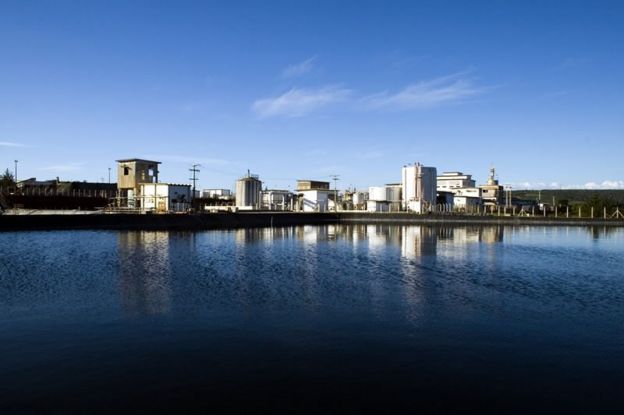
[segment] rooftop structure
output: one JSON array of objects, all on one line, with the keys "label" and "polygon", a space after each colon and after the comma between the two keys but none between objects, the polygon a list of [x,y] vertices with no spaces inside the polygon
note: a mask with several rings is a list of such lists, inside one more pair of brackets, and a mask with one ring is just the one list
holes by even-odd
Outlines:
[{"label": "rooftop structure", "polygon": [[324,181],[302,180],[297,180],[297,191],[312,190],[330,190],[330,183]]},{"label": "rooftop structure", "polygon": [[117,186],[119,193],[118,205],[125,207],[137,208],[140,207],[141,197],[141,185],[147,183],[158,183],[158,165],[162,163],[157,161],[134,158],[132,159],[123,159],[117,160],[118,165],[117,172],[118,177]]},{"label": "rooftop structure", "polygon": [[472,178],[471,174],[464,174],[461,172],[443,172],[442,175],[437,175],[437,189],[441,191],[445,191],[454,189],[465,188],[471,188],[475,187],[476,183]]},{"label": "rooftop structure", "polygon": [[481,195],[484,205],[490,208],[500,205],[503,199],[504,191],[503,186],[499,185],[499,182],[496,178],[496,171],[494,167],[490,167],[490,174],[488,178],[487,184],[478,186],[481,191]]}]

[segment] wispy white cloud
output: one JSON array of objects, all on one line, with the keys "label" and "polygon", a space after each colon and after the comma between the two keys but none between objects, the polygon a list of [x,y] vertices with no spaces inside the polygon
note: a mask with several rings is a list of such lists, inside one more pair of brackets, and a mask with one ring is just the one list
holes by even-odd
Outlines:
[{"label": "wispy white cloud", "polygon": [[24,144],[12,142],[0,141],[0,147],[27,147],[29,146]]},{"label": "wispy white cloud", "polygon": [[467,77],[467,71],[411,84],[395,94],[384,92],[367,95],[363,95],[341,86],[332,85],[315,88],[293,88],[279,96],[265,98],[256,100],[252,105],[251,109],[259,118],[280,117],[294,118],[304,116],[335,103],[343,103],[345,107],[351,110],[419,110],[449,104],[458,103],[482,93],[489,89],[477,84],[473,79]]},{"label": "wispy white cloud", "polygon": [[39,170],[53,172],[68,172],[77,171],[83,169],[86,163],[82,162],[73,162],[71,163],[52,165],[48,166],[39,168]]},{"label": "wispy white cloud", "polygon": [[589,189],[624,189],[624,181],[620,180],[605,180],[600,183],[590,182],[586,183],[582,188]]},{"label": "wispy white cloud", "polygon": [[513,189],[537,190],[542,189],[586,189],[590,190],[607,189],[624,189],[624,181],[620,180],[605,180],[601,182],[588,182],[584,184],[561,184],[557,182],[545,183],[547,182],[525,182],[513,183],[511,184]]},{"label": "wispy white cloud", "polygon": [[302,117],[329,105],[346,101],[350,98],[351,94],[350,90],[337,86],[326,86],[321,88],[313,89],[293,88],[283,94],[276,97],[265,98],[255,101],[252,106],[252,110],[261,118],[276,117],[285,117],[289,118]]},{"label": "wispy white cloud", "polygon": [[377,109],[408,110],[417,109],[424,109],[459,102],[482,93],[485,89],[475,84],[472,79],[465,77],[465,73],[460,73],[426,81],[422,81],[409,85],[401,91],[393,94],[385,92],[375,94],[364,97],[361,102],[366,108]]},{"label": "wispy white cloud", "polygon": [[313,68],[314,63],[318,56],[314,56],[310,58],[298,63],[287,66],[282,72],[282,76],[286,78],[293,78],[302,76],[310,72]]}]

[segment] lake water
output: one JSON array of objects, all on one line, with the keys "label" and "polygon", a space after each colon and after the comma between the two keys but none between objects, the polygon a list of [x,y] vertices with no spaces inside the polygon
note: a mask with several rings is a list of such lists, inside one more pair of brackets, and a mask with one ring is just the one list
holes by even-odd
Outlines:
[{"label": "lake water", "polygon": [[459,227],[331,225],[284,228],[194,232],[119,232],[89,231],[0,233],[0,413],[147,412],[194,410],[302,411],[356,413],[362,410],[469,410],[550,412],[563,409],[579,412],[624,412],[624,229],[569,227]]}]

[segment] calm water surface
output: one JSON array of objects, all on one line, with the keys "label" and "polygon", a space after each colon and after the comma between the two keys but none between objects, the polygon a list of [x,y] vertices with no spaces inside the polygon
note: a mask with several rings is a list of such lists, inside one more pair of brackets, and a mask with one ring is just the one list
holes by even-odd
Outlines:
[{"label": "calm water surface", "polygon": [[391,411],[396,408],[463,411],[480,409],[507,412],[568,410],[574,412],[623,412],[624,404],[624,230],[611,228],[461,227],[338,225],[330,226],[197,232],[120,232],[84,231],[0,233],[0,413],[142,412],[196,410],[302,411],[360,413],[362,409]]}]

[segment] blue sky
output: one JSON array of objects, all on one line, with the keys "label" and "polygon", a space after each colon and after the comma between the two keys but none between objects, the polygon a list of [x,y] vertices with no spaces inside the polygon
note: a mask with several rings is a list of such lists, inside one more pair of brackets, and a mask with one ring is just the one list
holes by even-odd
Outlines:
[{"label": "blue sky", "polygon": [[0,1],[0,6],[0,169],[13,168],[13,159],[19,159],[19,176],[104,181],[117,158],[141,157],[161,160],[161,180],[188,183],[190,164],[201,163],[200,187],[233,187],[235,179],[250,169],[272,188],[293,188],[297,178],[327,179],[332,174],[340,175],[339,187],[364,187],[399,181],[401,166],[418,161],[442,171],[464,171],[483,183],[491,164],[496,166],[500,181],[520,187],[624,187],[623,149],[624,123],[624,2],[526,1],[472,2],[452,1],[342,1],[169,2],[159,1]]}]

